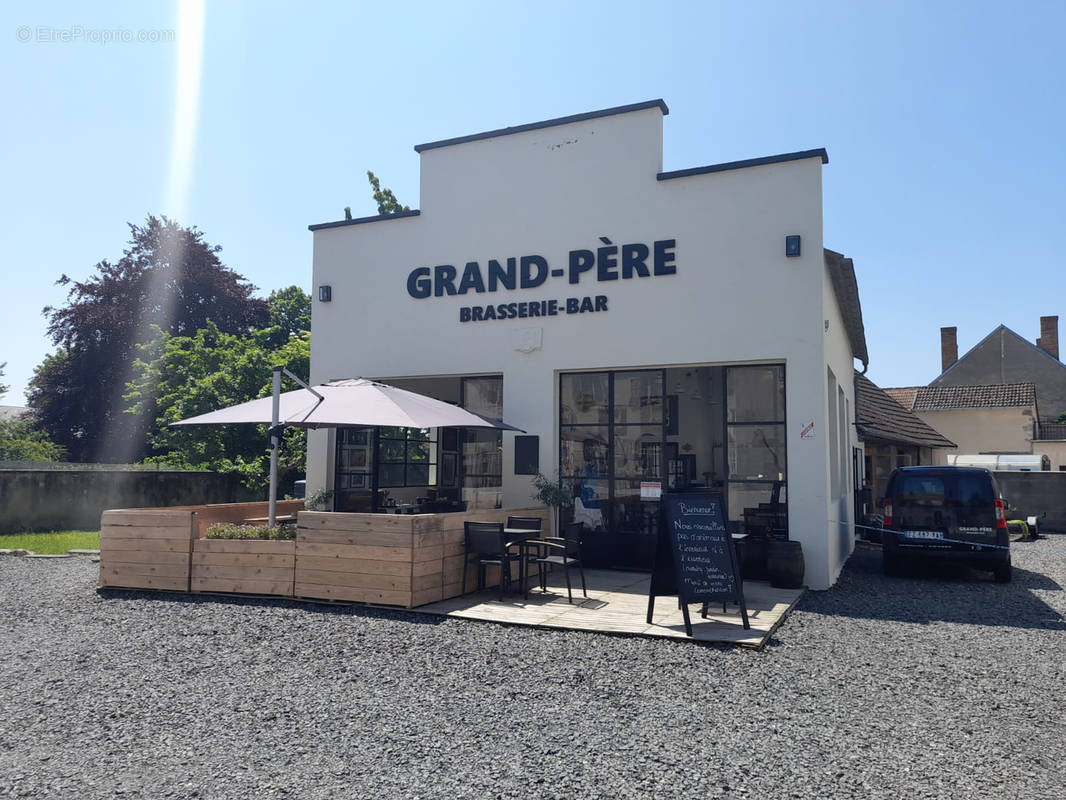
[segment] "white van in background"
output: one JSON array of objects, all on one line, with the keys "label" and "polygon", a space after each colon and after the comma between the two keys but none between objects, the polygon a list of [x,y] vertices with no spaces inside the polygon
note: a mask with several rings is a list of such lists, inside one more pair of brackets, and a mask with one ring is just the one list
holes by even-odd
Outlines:
[{"label": "white van in background", "polygon": [[993,471],[1050,471],[1051,467],[1048,455],[1025,454],[986,454],[962,455],[948,454],[947,459],[948,465],[963,467],[980,467]]}]

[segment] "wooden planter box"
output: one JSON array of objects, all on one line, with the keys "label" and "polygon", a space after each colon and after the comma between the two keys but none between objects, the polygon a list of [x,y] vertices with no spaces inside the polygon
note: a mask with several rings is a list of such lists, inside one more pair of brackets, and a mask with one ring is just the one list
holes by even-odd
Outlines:
[{"label": "wooden planter box", "polygon": [[[240,522],[247,518],[267,515],[268,504],[263,502],[190,506],[150,509],[122,509],[105,511],[101,518],[100,587],[115,587],[190,591],[190,577],[194,544],[209,526],[218,522]],[[303,508],[303,501],[278,501],[278,514],[292,514]]]},{"label": "wooden planter box", "polygon": [[[509,515],[542,517],[547,532],[550,511],[544,507],[417,515],[400,515],[299,511],[296,541],[199,539],[207,526],[219,521],[236,521],[265,514],[265,503],[159,509],[107,510],[102,517],[100,586],[188,591],[248,593],[414,607],[463,594],[464,521],[504,522]],[[498,586],[499,569],[488,569],[486,587]],[[476,588],[477,570],[468,569],[466,591]],[[302,501],[293,501],[292,506],[279,504],[279,513],[292,513]]]},{"label": "wooden planter box", "polygon": [[[505,521],[508,515],[541,516],[547,520],[548,509],[533,508],[418,515],[395,515],[329,512],[299,512],[297,529],[295,595],[301,597],[415,607],[459,595],[464,555],[463,521]],[[498,570],[489,569],[486,586],[498,585]],[[468,590],[476,586],[476,569],[468,570]]]},{"label": "wooden planter box", "polygon": [[190,590],[194,592],[225,592],[272,595],[293,597],[296,541],[270,540],[195,539],[193,543],[191,561]]},{"label": "wooden planter box", "polygon": [[195,514],[188,510],[133,510],[106,510],[101,518],[100,561],[100,586],[189,591],[189,577],[192,543],[197,534]]}]

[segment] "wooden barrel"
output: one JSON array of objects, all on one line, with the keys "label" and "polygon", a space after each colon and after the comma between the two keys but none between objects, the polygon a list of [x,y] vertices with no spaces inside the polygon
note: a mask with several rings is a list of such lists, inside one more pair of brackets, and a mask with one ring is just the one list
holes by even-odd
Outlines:
[{"label": "wooden barrel", "polygon": [[802,587],[805,568],[805,564],[800,541],[771,541],[768,548],[767,559],[767,569],[771,586],[776,588],[797,589]]}]

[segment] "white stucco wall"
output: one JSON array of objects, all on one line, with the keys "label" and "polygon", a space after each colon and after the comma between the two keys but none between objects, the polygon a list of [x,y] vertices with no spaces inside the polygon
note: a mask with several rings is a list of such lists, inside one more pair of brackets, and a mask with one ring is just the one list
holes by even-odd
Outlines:
[{"label": "white stucco wall", "polygon": [[[815,158],[660,181],[663,117],[656,108],[423,151],[420,216],[317,230],[314,236],[314,285],[331,284],[334,301],[314,306],[311,369],[313,382],[352,375],[378,378],[497,373],[504,377],[504,419],[540,437],[542,471],[553,472],[557,461],[558,372],[577,370],[769,361],[786,363],[790,535],[803,543],[810,587],[828,588],[850,548],[849,541],[827,531],[838,513],[828,495],[826,365],[841,377],[853,413],[851,357],[825,273],[822,249],[821,161]],[[407,293],[407,278],[413,268],[478,261],[486,273],[488,260],[538,254],[554,269],[567,269],[569,250],[602,248],[601,236],[617,245],[675,239],[676,274],[597,282],[593,269],[572,286],[566,277],[551,277],[538,288],[416,299]],[[581,297],[606,295],[607,312],[460,323],[461,306]],[[521,506],[529,503],[530,479],[509,474],[513,461],[513,434],[504,435],[504,506]],[[309,438],[309,486],[328,485],[332,466],[328,434],[319,432]],[[803,256],[786,259],[783,245],[787,234],[802,235]],[[801,425],[815,421],[817,438],[800,440]],[[529,335],[541,345],[528,354],[515,350]]]},{"label": "white stucco wall", "polygon": [[[835,580],[844,562],[853,550],[855,541],[852,448],[858,445],[855,428],[854,361],[842,314],[831,284],[828,268],[823,267],[822,299],[825,369],[831,371],[844,398],[844,425],[839,425],[839,438],[837,452],[831,452],[828,412],[831,405],[826,397],[826,423],[821,428],[828,433],[817,440],[825,454],[827,473],[831,472],[828,465],[830,457],[837,459],[841,470],[839,488],[830,486],[825,498],[826,505],[827,533],[824,557],[831,582]],[[799,446],[804,447],[815,443],[811,440],[802,440]],[[823,392],[828,381],[823,377]],[[804,544],[805,559],[810,559]]]}]

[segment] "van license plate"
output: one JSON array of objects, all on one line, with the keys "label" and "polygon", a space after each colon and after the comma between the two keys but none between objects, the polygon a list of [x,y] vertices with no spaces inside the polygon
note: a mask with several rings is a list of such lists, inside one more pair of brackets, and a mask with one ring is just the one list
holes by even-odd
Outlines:
[{"label": "van license plate", "polygon": [[942,540],[945,534],[941,531],[902,531],[904,538],[911,539],[937,539]]}]

